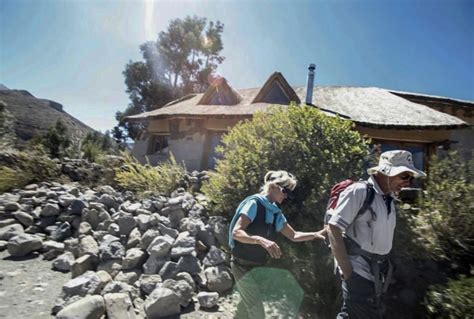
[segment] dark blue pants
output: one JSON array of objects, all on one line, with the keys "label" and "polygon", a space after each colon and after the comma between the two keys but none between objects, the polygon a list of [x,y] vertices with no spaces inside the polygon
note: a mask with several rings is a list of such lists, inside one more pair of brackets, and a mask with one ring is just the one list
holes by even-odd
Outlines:
[{"label": "dark blue pants", "polygon": [[383,306],[381,302],[377,303],[375,293],[374,283],[371,281],[366,279],[355,273],[352,273],[351,277],[347,280],[342,280],[343,305],[340,312],[336,318],[339,319],[379,319],[384,318],[383,313]]}]

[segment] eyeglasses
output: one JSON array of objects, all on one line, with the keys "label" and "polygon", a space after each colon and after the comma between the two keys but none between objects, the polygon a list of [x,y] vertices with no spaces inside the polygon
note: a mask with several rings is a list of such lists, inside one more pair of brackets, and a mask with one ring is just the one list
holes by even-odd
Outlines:
[{"label": "eyeglasses", "polygon": [[287,195],[291,193],[291,189],[284,187],[279,186],[277,185],[282,193],[284,194],[288,194]]},{"label": "eyeglasses", "polygon": [[404,181],[408,180],[409,181],[411,182],[414,178],[415,177],[409,174],[403,174],[405,175],[400,175],[399,178]]}]

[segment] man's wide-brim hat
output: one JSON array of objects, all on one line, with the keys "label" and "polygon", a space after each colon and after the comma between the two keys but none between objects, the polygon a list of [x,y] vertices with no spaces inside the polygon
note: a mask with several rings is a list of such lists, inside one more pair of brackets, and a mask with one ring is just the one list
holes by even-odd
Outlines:
[{"label": "man's wide-brim hat", "polygon": [[421,177],[425,177],[426,175],[423,171],[416,169],[413,163],[412,155],[410,152],[401,150],[397,150],[393,151],[389,151],[382,153],[380,157],[379,164],[376,166],[368,169],[367,172],[370,175],[376,174],[378,172],[388,176],[395,176],[404,172],[408,172],[412,173],[415,178]]}]

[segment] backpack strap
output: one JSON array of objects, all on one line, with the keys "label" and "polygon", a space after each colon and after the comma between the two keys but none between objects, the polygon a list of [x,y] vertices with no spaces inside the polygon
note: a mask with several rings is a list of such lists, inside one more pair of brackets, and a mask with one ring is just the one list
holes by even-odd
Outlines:
[{"label": "backpack strap", "polygon": [[[351,224],[358,218],[363,214],[365,213],[367,209],[370,211],[372,217],[372,221],[375,221],[377,218],[376,212],[373,209],[371,205],[374,199],[375,195],[375,190],[373,185],[367,182],[363,181],[363,182],[366,186],[366,196],[362,205]],[[357,237],[356,229],[355,227],[353,228],[354,232],[354,236]],[[370,221],[367,226],[371,227]]]}]

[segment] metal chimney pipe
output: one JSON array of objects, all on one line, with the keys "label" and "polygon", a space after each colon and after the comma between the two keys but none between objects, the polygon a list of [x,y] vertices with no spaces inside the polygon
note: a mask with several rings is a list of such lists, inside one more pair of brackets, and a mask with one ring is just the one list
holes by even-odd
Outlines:
[{"label": "metal chimney pipe", "polygon": [[316,65],[312,63],[312,64],[309,65],[308,70],[307,84],[306,95],[306,99],[305,103],[308,105],[313,105],[312,103],[312,99],[314,83],[314,77],[315,73]]}]

